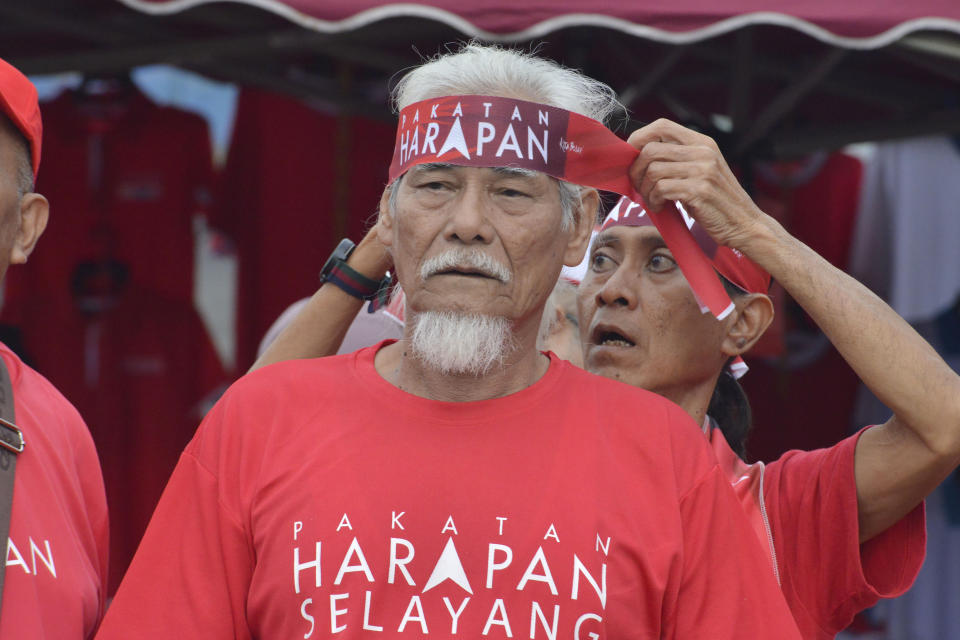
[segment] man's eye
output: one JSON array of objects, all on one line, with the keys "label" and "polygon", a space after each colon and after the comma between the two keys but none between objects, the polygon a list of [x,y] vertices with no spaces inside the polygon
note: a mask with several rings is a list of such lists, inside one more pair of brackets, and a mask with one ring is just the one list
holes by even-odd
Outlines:
[{"label": "man's eye", "polygon": [[517,197],[524,197],[528,194],[515,189],[505,188],[506,189],[501,189],[499,193],[504,196],[512,198]]},{"label": "man's eye", "polygon": [[612,262],[607,256],[598,253],[593,256],[591,260],[591,265],[592,269],[596,271],[600,271],[609,267]]},{"label": "man's eye", "polygon": [[668,255],[660,254],[655,254],[650,259],[650,267],[655,272],[666,272],[676,267],[677,265],[674,259]]},{"label": "man's eye", "polygon": [[442,190],[446,188],[445,184],[441,182],[429,182],[421,185],[421,189],[422,188],[427,190],[436,191]]}]

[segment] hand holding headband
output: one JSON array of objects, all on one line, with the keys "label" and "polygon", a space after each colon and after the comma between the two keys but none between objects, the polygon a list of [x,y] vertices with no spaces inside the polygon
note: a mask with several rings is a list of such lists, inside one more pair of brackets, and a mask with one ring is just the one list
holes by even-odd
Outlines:
[{"label": "hand holding headband", "polygon": [[677,200],[717,244],[742,250],[754,236],[757,225],[765,216],[742,187],[725,160],[713,139],[668,120],[661,119],[635,131],[627,141],[640,152],[630,169],[630,176],[633,186],[650,209],[660,211]]}]

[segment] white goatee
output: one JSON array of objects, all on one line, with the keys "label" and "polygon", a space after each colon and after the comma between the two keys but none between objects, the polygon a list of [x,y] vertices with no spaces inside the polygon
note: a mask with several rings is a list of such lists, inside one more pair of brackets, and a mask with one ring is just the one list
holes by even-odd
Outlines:
[{"label": "white goatee", "polygon": [[474,314],[465,314],[446,311],[426,311],[415,315],[410,345],[413,354],[425,364],[443,374],[482,376],[493,367],[502,363],[505,358],[515,347],[510,323],[507,318]]}]

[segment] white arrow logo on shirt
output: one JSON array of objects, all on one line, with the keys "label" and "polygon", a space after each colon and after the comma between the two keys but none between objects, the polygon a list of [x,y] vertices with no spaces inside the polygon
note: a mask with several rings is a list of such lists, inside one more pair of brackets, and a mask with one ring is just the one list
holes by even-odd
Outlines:
[{"label": "white arrow logo on shirt", "polygon": [[464,570],[451,536],[447,542],[422,592],[424,593],[448,579],[453,582],[472,595],[473,592]]}]

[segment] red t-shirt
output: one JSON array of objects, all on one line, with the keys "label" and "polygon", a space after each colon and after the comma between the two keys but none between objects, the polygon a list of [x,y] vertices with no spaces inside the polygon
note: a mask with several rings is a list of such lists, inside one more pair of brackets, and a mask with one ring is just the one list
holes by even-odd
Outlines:
[{"label": "red t-shirt", "polygon": [[5,640],[72,640],[92,637],[105,607],[108,545],[108,521],[104,487],[96,452],[90,434],[78,413],[46,379],[24,364],[4,345],[0,344],[0,352],[12,379],[16,422],[24,435],[25,449],[17,461],[0,625],[0,636]]},{"label": "red t-shirt", "polygon": [[758,542],[697,427],[680,408],[653,394],[597,377],[553,357],[548,372],[531,387],[502,398],[468,403],[438,402],[410,395],[386,382],[374,369],[376,346],[343,356],[286,362],[261,369],[235,383],[206,418],[178,464],[102,627],[99,638],[253,638],[400,637],[713,638],[799,637]]},{"label": "red t-shirt", "polygon": [[766,508],[773,534],[783,592],[805,638],[831,639],[849,625],[856,613],[874,604],[880,597],[895,597],[906,591],[914,581],[923,562],[926,543],[924,509],[922,504],[890,528],[863,544],[859,543],[858,507],[854,471],[854,454],[859,433],[830,448],[811,451],[791,451],[767,466],[764,483]]},{"label": "red t-shirt", "polygon": [[802,634],[805,639],[831,640],[850,624],[856,614],[883,598],[895,597],[905,592],[913,583],[923,562],[926,542],[923,503],[894,525],[861,546],[859,542],[858,508],[854,470],[854,453],[861,431],[830,448],[811,451],[792,451],[770,464],[746,464],[737,457],[718,428],[711,428],[708,437],[722,469],[729,479],[761,542],[769,551],[771,563]]}]

